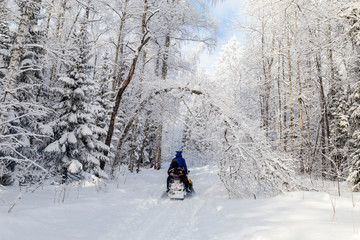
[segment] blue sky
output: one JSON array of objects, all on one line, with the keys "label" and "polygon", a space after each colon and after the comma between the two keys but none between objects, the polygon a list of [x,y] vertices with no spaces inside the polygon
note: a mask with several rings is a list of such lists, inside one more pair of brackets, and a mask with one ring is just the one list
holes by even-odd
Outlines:
[{"label": "blue sky", "polygon": [[211,73],[211,66],[213,65],[221,51],[222,46],[226,44],[234,35],[241,43],[243,36],[239,31],[232,29],[234,25],[232,20],[240,18],[239,13],[241,7],[241,3],[245,0],[225,0],[211,7],[210,12],[212,17],[218,20],[219,27],[218,31],[217,40],[217,46],[215,50],[211,53],[203,53],[200,59],[200,63],[205,66],[205,68]]}]

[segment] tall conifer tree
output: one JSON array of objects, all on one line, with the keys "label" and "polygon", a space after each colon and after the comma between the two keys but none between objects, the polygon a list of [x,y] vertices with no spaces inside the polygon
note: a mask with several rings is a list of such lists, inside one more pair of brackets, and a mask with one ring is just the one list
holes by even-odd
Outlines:
[{"label": "tall conifer tree", "polygon": [[92,67],[89,62],[91,58],[91,46],[88,38],[87,25],[87,21],[82,21],[79,31],[73,35],[72,41],[73,43],[72,47],[68,50],[71,57],[66,74],[60,77],[59,80],[62,84],[63,89],[59,92],[62,98],[55,108],[59,115],[59,118],[54,125],[55,141],[48,146],[44,151],[55,154],[55,162],[51,163],[62,173],[63,181],[74,179],[93,179],[94,175],[100,177],[107,177],[104,171],[100,170],[100,159],[107,162],[107,158],[102,154],[105,149],[105,145],[100,141],[98,127],[96,124],[96,106],[94,103],[94,92],[95,82],[90,76]]}]

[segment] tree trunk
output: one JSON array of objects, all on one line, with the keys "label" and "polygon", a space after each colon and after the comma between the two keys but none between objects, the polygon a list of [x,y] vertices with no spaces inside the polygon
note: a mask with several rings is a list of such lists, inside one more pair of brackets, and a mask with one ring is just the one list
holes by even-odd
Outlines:
[{"label": "tree trunk", "polygon": [[119,75],[117,71],[118,64],[119,60],[119,55],[122,55],[123,51],[122,44],[122,37],[123,27],[125,23],[126,17],[127,11],[126,13],[127,5],[129,0],[125,0],[124,5],[124,9],[123,14],[121,18],[119,29],[119,32],[116,47],[115,57],[114,64],[113,75],[112,90],[115,91],[119,83],[117,81],[117,76]]},{"label": "tree trunk", "polygon": [[292,77],[292,70],[291,57],[291,53],[290,30],[289,18],[287,15],[287,27],[288,25],[287,34],[287,54],[288,70],[288,74],[289,94],[289,104],[288,102],[289,108],[289,128],[290,134],[289,132],[290,144],[290,151],[293,152],[294,148],[294,109],[293,96]]},{"label": "tree trunk", "polygon": [[146,118],[144,130],[144,134],[142,143],[139,156],[137,162],[137,170],[136,170],[138,174],[140,171],[140,167],[144,160],[144,152],[146,140],[148,136],[149,129],[148,128],[149,122],[148,124],[149,120],[147,119]]},{"label": "tree trunk", "polygon": [[[48,14],[47,22],[46,26],[46,30],[45,35],[48,36],[49,31],[50,27],[50,23],[52,16],[52,11],[50,10]],[[54,3],[54,1],[56,0],[52,0],[51,5],[53,9]]]},{"label": "tree trunk", "polygon": [[167,76],[168,68],[169,49],[170,45],[170,36],[171,35],[167,34],[165,41],[164,47],[165,51],[163,55],[162,68],[162,75],[161,75],[163,80],[165,80]]},{"label": "tree trunk", "polygon": [[[56,28],[56,38],[60,41],[65,19],[65,12],[67,0],[62,0],[60,14],[59,12]],[[51,88],[53,86],[55,81],[55,77],[57,76],[57,70],[60,64],[60,60],[56,59],[52,66],[50,73],[50,84]]]},{"label": "tree trunk", "polygon": [[[156,136],[156,145],[155,158],[155,162],[154,169],[157,170],[161,169],[161,162],[162,142],[162,134],[163,124],[160,119],[160,121],[157,127]],[[170,35],[169,32],[166,36],[164,45],[165,51],[163,56],[162,67],[162,72],[161,76],[163,80],[165,80],[167,76],[168,68],[168,57],[170,45]]]},{"label": "tree trunk", "polygon": [[115,170],[120,163],[120,159],[121,149],[125,139],[131,128],[133,123],[134,119],[131,119],[128,123],[124,129],[124,130],[119,140],[115,156],[114,161],[111,168],[111,176],[114,177],[114,174]]},{"label": "tree trunk", "polygon": [[318,78],[320,89],[320,100],[321,122],[321,128],[322,126],[321,135],[321,140],[322,146],[321,150],[322,154],[321,158],[322,160],[322,164],[324,168],[323,171],[322,176],[325,177],[325,172],[326,158],[325,160],[327,146],[326,143],[326,139],[328,140],[327,142],[329,142],[330,132],[329,126],[328,115],[327,105],[324,92],[322,73],[321,58],[320,53],[316,53],[316,65]]},{"label": "tree trunk", "polygon": [[[317,145],[312,143],[312,136],[311,125],[310,114],[307,105],[305,104],[303,99],[301,99],[301,100],[303,104],[302,105],[304,108],[306,114],[307,126],[307,153],[308,153],[306,157],[305,170],[306,173],[311,174],[312,172],[312,168],[313,160],[310,160],[312,155],[313,149],[316,149]],[[313,72],[313,68],[311,58],[311,54],[307,54],[307,57],[306,66],[309,73],[307,76],[307,81],[310,82],[312,78],[311,72],[312,73]]]},{"label": "tree trunk", "polygon": [[59,13],[56,29],[56,36],[59,40],[60,38],[62,33],[65,20],[65,11],[67,2],[66,0],[62,0],[60,13]]},{"label": "tree trunk", "polygon": [[273,34],[272,43],[272,50],[270,59],[269,59],[267,68],[268,68],[267,74],[266,89],[266,121],[267,125],[266,132],[266,137],[270,136],[269,135],[270,121],[271,118],[270,113],[270,93],[271,89],[272,73],[272,66],[274,58],[275,38]]},{"label": "tree trunk", "polygon": [[[278,57],[278,61],[277,76],[277,84],[278,102],[278,106],[279,118],[278,116],[279,124],[279,142],[280,148],[283,143],[283,127],[282,120],[283,122],[282,116],[282,112],[281,87],[280,83],[281,67],[281,58],[279,53]],[[281,43],[280,41],[279,48],[280,50],[281,48]]]},{"label": "tree trunk", "polygon": [[75,27],[76,23],[77,23],[80,16],[80,14],[82,11],[82,9],[80,8],[72,24],[72,26],[71,26],[65,41],[66,42],[70,41],[69,40],[74,27]]},{"label": "tree trunk", "polygon": [[[23,48],[26,41],[26,35],[29,31],[30,23],[29,24],[30,19],[28,13],[31,12],[30,7],[27,2],[21,11],[21,13],[20,22],[18,28],[17,36],[16,37],[15,42],[11,51],[10,60],[8,68],[8,71],[6,79],[7,83],[7,89],[9,90],[13,89],[16,85],[16,79],[18,74],[18,70],[20,63],[22,55]],[[4,99],[4,101],[6,97],[5,97],[7,93],[5,93]]]},{"label": "tree trunk", "polygon": [[[119,108],[123,93],[131,81],[135,72],[137,62],[139,54],[140,54],[142,49],[147,43],[150,39],[150,37],[145,38],[147,34],[145,34],[142,39],[140,45],[137,50],[137,52],[135,56],[132,61],[131,68],[130,66],[129,72],[126,79],[116,95],[115,104],[112,111],[111,118],[107,135],[105,143],[110,148],[112,138],[115,126],[116,118]],[[105,166],[105,161],[101,161],[100,164],[100,168],[103,170]],[[104,152],[105,156],[109,155],[108,154],[108,151]]]},{"label": "tree trunk", "polygon": [[329,51],[329,58],[330,70],[331,82],[331,86],[334,83],[335,79],[335,70],[333,57],[332,42],[332,34],[331,36],[332,30],[330,23],[328,26],[328,35]]},{"label": "tree trunk", "polygon": [[[287,152],[287,147],[289,136],[289,134],[287,130],[287,104],[284,104],[283,115],[283,129],[285,129],[285,132],[283,137],[284,145],[284,151]],[[285,74],[285,57],[283,56],[281,57],[282,61],[281,65],[282,67],[282,82],[286,83]],[[285,94],[283,102],[287,103],[287,95],[285,92]]]},{"label": "tree trunk", "polygon": [[163,125],[161,124],[159,124],[157,129],[156,138],[156,143],[155,160],[154,169],[156,170],[160,170],[161,168],[161,152],[162,132]]},{"label": "tree trunk", "polygon": [[128,168],[130,172],[132,172],[134,171],[135,163],[135,158],[136,154],[135,154],[137,146],[137,131],[138,121],[138,117],[137,115],[134,126],[133,131],[132,141],[130,147],[131,147],[130,152]]},{"label": "tree trunk", "polygon": [[303,103],[301,99],[302,93],[302,87],[300,71],[300,64],[299,53],[300,49],[299,44],[299,39],[298,22],[297,11],[295,11],[295,26],[296,30],[295,35],[295,43],[297,55],[296,58],[296,66],[298,87],[299,105],[299,148],[300,168],[300,172],[303,173],[305,172],[304,164],[303,149]]},{"label": "tree trunk", "polygon": [[261,51],[262,67],[264,80],[265,88],[264,99],[260,98],[261,104],[262,102],[262,108],[261,112],[262,114],[263,126],[265,131],[266,137],[268,137],[268,133],[269,123],[268,124],[269,116],[268,117],[269,109],[269,95],[270,95],[268,91],[270,90],[269,87],[269,82],[266,71],[265,52],[265,26],[264,19],[262,20],[261,45]]}]

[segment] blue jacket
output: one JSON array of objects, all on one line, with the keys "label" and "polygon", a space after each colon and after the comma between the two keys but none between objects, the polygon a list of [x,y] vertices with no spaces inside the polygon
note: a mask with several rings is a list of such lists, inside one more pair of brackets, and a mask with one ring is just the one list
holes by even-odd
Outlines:
[{"label": "blue jacket", "polygon": [[[185,160],[182,156],[182,151],[176,151],[176,155],[175,159],[176,159],[179,165],[180,166],[184,168],[186,173],[188,173],[187,165],[186,164]],[[169,166],[172,167],[172,164]]]}]

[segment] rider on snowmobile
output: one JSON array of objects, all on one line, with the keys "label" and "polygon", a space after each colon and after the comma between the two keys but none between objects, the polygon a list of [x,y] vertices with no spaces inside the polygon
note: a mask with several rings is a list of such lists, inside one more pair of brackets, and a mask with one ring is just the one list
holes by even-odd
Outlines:
[{"label": "rider on snowmobile", "polygon": [[[174,159],[176,159],[178,164],[185,169],[186,174],[188,174],[188,171],[187,166],[185,160],[182,156],[182,151],[176,151],[176,155]],[[172,167],[172,164],[170,164],[170,167]]]},{"label": "rider on snowmobile", "polygon": [[169,186],[170,180],[174,175],[178,176],[180,180],[184,183],[185,187],[189,193],[190,192],[192,191],[192,182],[187,176],[188,171],[187,166],[185,160],[182,156],[182,151],[177,151],[176,154],[176,156],[172,161],[168,170],[167,187],[167,191],[169,190]]}]

